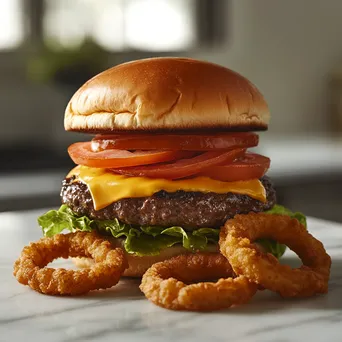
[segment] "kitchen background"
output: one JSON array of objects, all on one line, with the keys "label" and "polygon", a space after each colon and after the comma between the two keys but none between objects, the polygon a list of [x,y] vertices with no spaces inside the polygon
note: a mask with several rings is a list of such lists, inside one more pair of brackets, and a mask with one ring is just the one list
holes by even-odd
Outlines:
[{"label": "kitchen background", "polygon": [[0,183],[0,211],[19,210],[58,206],[61,181],[72,164],[65,150],[70,143],[89,138],[80,134],[64,132],[63,121],[64,109],[73,92],[87,79],[110,66],[133,59],[154,56],[188,56],[218,63],[240,72],[255,83],[265,96],[271,109],[272,119],[268,132],[261,134],[259,151],[272,159],[270,174],[277,188],[279,202],[313,216],[342,222],[342,19],[342,1],[338,0],[143,0],[0,0],[0,156],[1,160]]}]

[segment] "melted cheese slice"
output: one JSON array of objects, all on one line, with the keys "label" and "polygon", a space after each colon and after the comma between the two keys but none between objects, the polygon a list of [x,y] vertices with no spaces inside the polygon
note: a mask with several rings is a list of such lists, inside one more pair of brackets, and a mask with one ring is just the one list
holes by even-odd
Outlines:
[{"label": "melted cheese slice", "polygon": [[141,177],[131,177],[113,174],[105,169],[95,168],[91,168],[83,166],[76,166],[68,175],[68,177],[75,176],[79,180],[87,185],[91,194],[94,204],[95,210],[101,209],[120,199],[136,197],[148,197],[159,191],[164,190],[168,192],[175,192],[179,190],[205,192],[213,192],[221,194],[230,192],[233,193],[247,195],[255,199],[266,202],[266,191],[262,184],[258,179],[254,179],[246,181],[228,182],[224,182],[204,177],[197,177],[189,179],[178,180],[156,179]]}]

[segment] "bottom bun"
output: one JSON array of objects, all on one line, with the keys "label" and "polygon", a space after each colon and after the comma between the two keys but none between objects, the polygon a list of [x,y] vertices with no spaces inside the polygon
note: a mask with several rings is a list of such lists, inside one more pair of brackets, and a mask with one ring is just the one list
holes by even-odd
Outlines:
[{"label": "bottom bun", "polygon": [[[158,255],[150,256],[138,256],[125,252],[125,253],[129,266],[123,274],[123,276],[130,277],[134,277],[138,278],[142,276],[153,264],[166,260],[178,255],[191,253],[183,247],[178,245],[172,247],[164,249]],[[76,266],[80,268],[87,268],[91,267],[94,262],[93,259],[87,258],[81,258],[77,257],[72,259]],[[123,247],[123,239],[108,238],[115,247]],[[212,244],[208,246],[207,252],[212,253],[219,253],[218,243],[217,245]]]}]

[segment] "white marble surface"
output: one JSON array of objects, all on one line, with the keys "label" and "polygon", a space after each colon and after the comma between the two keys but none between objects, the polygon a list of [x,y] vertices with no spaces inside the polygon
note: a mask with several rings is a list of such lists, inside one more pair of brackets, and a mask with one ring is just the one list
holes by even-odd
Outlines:
[{"label": "white marble surface", "polygon": [[[0,213],[0,341],[42,341],[46,342],[61,341],[207,341],[261,342],[316,341],[338,342],[342,341],[342,225],[315,219],[309,219],[309,227],[311,232],[324,243],[333,260],[329,294],[305,300],[285,300],[268,291],[258,292],[250,303],[234,309],[212,313],[193,313],[168,311],[155,306],[147,301],[138,289],[138,281],[124,280],[118,286],[106,291],[93,292],[86,296],[74,298],[60,298],[41,295],[17,283],[12,274],[12,264],[25,244],[40,237],[41,233],[36,224],[36,217],[42,212],[32,211],[24,213]],[[291,263],[295,260],[289,252],[285,259]]]}]

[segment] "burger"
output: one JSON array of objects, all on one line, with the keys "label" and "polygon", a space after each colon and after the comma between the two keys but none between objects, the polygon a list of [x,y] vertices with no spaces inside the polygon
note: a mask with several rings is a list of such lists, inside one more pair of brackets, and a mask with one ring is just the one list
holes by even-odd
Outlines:
[{"label": "burger", "polygon": [[[90,134],[89,141],[73,143],[68,149],[69,156],[77,165],[64,179],[61,191],[62,206],[57,210],[52,210],[39,217],[38,221],[45,236],[52,236],[65,231],[96,231],[110,240],[114,246],[122,246],[126,253],[129,266],[124,275],[139,277],[153,264],[180,254],[203,251],[218,253],[219,230],[226,220],[238,214],[246,214],[250,212],[262,212],[291,215],[305,224],[305,217],[276,204],[276,192],[269,178],[265,175],[270,166],[270,159],[247,150],[258,145],[258,135],[254,132],[267,130],[270,117],[268,106],[263,96],[251,82],[236,72],[219,65],[187,58],[152,58],[121,64],[103,72],[88,81],[73,95],[65,111],[65,130]],[[285,247],[273,241],[264,239],[258,241],[259,246],[279,258],[284,252]],[[81,267],[91,261],[78,259],[76,263]]]}]

